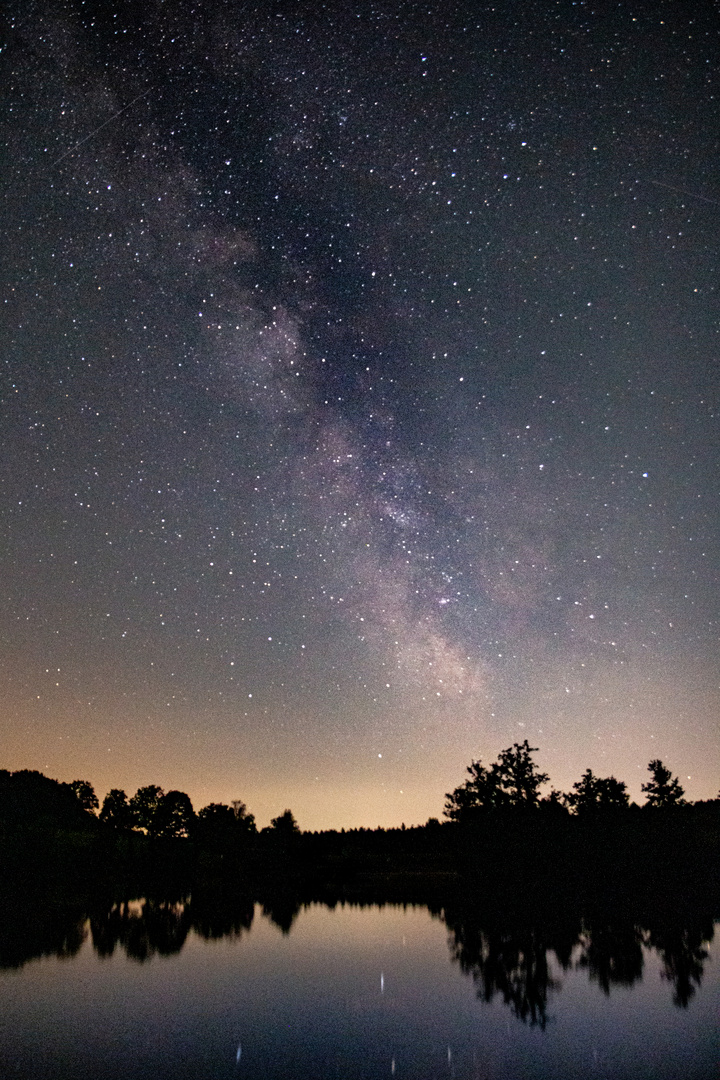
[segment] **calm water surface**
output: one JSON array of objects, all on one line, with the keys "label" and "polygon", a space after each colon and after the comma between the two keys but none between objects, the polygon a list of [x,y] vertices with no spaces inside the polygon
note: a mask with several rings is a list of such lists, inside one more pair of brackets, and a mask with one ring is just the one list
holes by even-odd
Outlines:
[{"label": "calm water surface", "polygon": [[444,921],[423,907],[313,905],[280,914],[249,904],[230,926],[189,918],[183,905],[150,906],[135,902],[103,918],[78,922],[57,955],[39,957],[0,971],[0,1075],[21,1078],[251,1080],[405,1077],[432,1080],[444,1078],[631,1078],[700,1080],[720,1076],[720,979],[716,933],[669,929],[664,933],[635,927],[598,926],[556,936],[551,948],[534,931],[494,932],[460,919]]}]

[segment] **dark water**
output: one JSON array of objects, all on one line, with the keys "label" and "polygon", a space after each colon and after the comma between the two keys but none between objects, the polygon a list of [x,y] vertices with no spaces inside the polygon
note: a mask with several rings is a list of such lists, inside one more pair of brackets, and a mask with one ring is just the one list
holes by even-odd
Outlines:
[{"label": "dark water", "polygon": [[610,1078],[703,1080],[720,1075],[720,957],[713,922],[664,921],[652,926],[617,917],[541,924],[484,918],[465,908],[432,913],[425,906],[279,905],[268,908],[245,902],[219,912],[190,903],[133,902],[91,916],[61,916],[37,932],[28,927],[28,947],[5,934],[0,975],[0,1076],[26,1078],[236,1080],[403,1078],[438,1080],[442,1078]]}]

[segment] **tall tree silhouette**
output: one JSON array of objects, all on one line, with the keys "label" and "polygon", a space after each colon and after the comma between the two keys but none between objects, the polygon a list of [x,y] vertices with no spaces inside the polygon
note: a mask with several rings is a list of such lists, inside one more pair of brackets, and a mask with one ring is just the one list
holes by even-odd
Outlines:
[{"label": "tall tree silhouette", "polygon": [[133,815],[125,791],[121,789],[111,789],[105,797],[99,817],[101,821],[115,829],[120,830],[131,829],[133,822]]},{"label": "tall tree silhouette", "polygon": [[507,805],[522,807],[535,806],[539,800],[539,788],[549,780],[549,774],[539,771],[531,756],[539,748],[531,748],[527,739],[520,744],[515,743],[509,748],[501,752],[495,767],[499,787]]},{"label": "tall tree silhouette", "polygon": [[662,808],[685,805],[684,790],[680,785],[678,777],[673,778],[670,770],[664,765],[660,759],[652,759],[648,765],[648,769],[651,774],[651,779],[646,783],[641,785],[641,790],[646,796],[647,805],[651,807]]}]

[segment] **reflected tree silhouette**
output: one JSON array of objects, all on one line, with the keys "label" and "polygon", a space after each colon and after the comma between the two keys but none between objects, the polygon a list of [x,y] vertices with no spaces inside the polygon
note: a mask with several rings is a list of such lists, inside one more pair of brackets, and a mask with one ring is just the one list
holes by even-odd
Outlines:
[{"label": "reflected tree silhouette", "polygon": [[296,919],[301,907],[301,903],[294,895],[281,893],[263,901],[263,914],[272,922],[279,927],[284,935],[288,935]]},{"label": "reflected tree silhouette", "polygon": [[560,989],[560,983],[550,977],[546,944],[538,940],[532,930],[519,935],[497,933],[481,934],[473,950],[468,949],[468,943],[456,940],[455,955],[463,971],[470,974],[478,987],[478,995],[488,1004],[498,992],[519,1019],[544,1028],[547,1022],[548,991]]},{"label": "reflected tree silhouette", "polygon": [[125,940],[127,933],[127,905],[120,904],[112,907],[106,912],[93,914],[90,919],[90,924],[93,946],[98,955],[104,958],[109,958],[114,954],[117,944]]},{"label": "reflected tree silhouette", "polygon": [[125,902],[112,907],[103,915],[92,915],[90,922],[94,947],[101,956],[111,956],[119,944],[130,958],[144,963],[155,955],[168,956],[181,952],[192,922],[189,906],[182,902],[146,900],[140,904]]},{"label": "reflected tree silhouette", "polygon": [[708,950],[703,946],[713,940],[714,928],[711,922],[688,926],[671,926],[650,929],[646,935],[646,944],[659,952],[663,965],[663,977],[674,985],[673,1003],[681,1008],[687,1008],[702,980],[705,962],[708,958]]},{"label": "reflected tree silhouette", "polygon": [[70,910],[52,912],[49,918],[39,920],[36,913],[31,910],[22,914],[16,913],[16,920],[8,919],[4,910],[0,918],[0,969],[18,969],[30,960],[42,957],[53,956],[67,960],[77,954],[88,937],[87,921],[85,914]]},{"label": "reflected tree silhouette", "polygon": [[605,994],[609,995],[612,986],[630,986],[642,979],[644,961],[642,948],[643,938],[641,929],[630,922],[626,923],[595,922],[586,928],[581,937],[581,954],[577,962],[578,967],[587,969],[590,979],[598,983]]},{"label": "reflected tree silhouette", "polygon": [[143,910],[144,934],[131,937],[127,948],[128,956],[142,960],[156,952],[161,956],[169,956],[180,952],[184,944],[191,926],[191,914],[186,904],[163,901],[146,901]]},{"label": "reflected tree silhouette", "polygon": [[517,909],[514,916],[498,914],[497,910],[461,904],[459,908],[445,908],[441,914],[450,932],[449,945],[452,959],[474,980],[480,1000],[490,1003],[499,995],[520,1021],[545,1029],[548,1019],[548,1004],[551,993],[561,990],[561,982],[553,976],[548,957],[553,953],[562,971],[584,970],[608,997],[613,987],[630,987],[643,980],[644,948],[656,951],[662,960],[664,978],[674,986],[673,1003],[685,1009],[701,983],[709,953],[705,946],[714,938],[713,917],[698,918],[687,914],[674,920],[665,916],[661,921],[646,917],[635,919],[619,915],[617,911],[583,920],[574,912],[563,914],[546,912],[530,921]]},{"label": "reflected tree silhouette", "polygon": [[462,971],[472,977],[480,999],[490,1004],[498,994],[519,1020],[544,1029],[547,1023],[548,996],[550,992],[560,990],[562,984],[551,976],[547,952],[554,951],[563,967],[570,967],[573,950],[578,940],[579,923],[562,926],[554,942],[546,927],[524,921],[514,924],[505,920],[489,919],[487,913],[469,910],[456,913],[446,909],[444,919],[451,933],[449,944],[452,958],[458,963]]},{"label": "reflected tree silhouette", "polygon": [[226,937],[236,939],[249,931],[253,923],[255,906],[253,898],[243,895],[220,895],[216,894],[202,894],[198,897],[194,896],[190,906],[193,930],[206,940],[218,940]]}]

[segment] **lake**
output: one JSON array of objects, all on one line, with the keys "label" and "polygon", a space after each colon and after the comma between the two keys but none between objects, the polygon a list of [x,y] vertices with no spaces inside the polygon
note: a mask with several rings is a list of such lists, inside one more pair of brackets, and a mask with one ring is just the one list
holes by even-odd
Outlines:
[{"label": "lake", "polygon": [[37,930],[26,920],[27,946],[6,932],[0,977],[0,1075],[49,1080],[287,1080],[353,1080],[396,1077],[416,1080],[609,1078],[706,1080],[717,1075],[720,1058],[720,978],[716,929],[712,920],[643,922],[620,915],[537,921],[477,913],[469,901],[432,912],[425,905],[327,904],[241,899],[218,906],[187,899],[178,902],[132,901],[87,913],[78,909],[51,914]]}]

